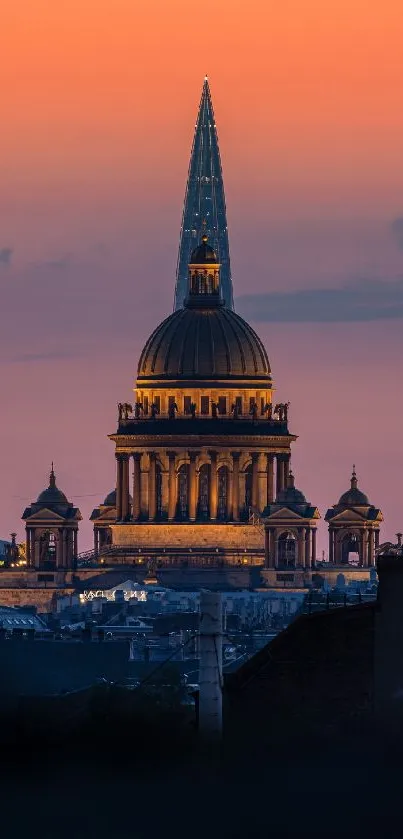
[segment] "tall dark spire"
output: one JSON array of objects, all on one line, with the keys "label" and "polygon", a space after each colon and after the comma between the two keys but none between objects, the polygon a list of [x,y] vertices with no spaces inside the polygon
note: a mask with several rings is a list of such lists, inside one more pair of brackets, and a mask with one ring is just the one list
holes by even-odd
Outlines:
[{"label": "tall dark spire", "polygon": [[227,307],[233,309],[233,294],[231,274],[224,188],[217,133],[210,91],[207,77],[205,77],[194,136],[189,168],[181,230],[177,269],[174,309],[181,309],[188,292],[188,268],[190,256],[203,234],[207,234],[221,266],[220,273],[221,293]]}]

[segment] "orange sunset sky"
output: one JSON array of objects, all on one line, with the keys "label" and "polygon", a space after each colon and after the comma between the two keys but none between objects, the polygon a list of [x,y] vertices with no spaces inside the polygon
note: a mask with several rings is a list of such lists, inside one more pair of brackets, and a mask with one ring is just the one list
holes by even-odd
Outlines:
[{"label": "orange sunset sky", "polygon": [[[398,0],[368,3],[363,0],[247,0],[206,0],[198,4],[183,0],[14,0],[2,8],[1,44],[0,227],[1,350],[0,539],[15,529],[22,539],[21,512],[46,484],[51,460],[55,461],[58,484],[82,511],[80,551],[91,546],[90,512],[115,484],[113,446],[105,436],[115,430],[117,401],[129,401],[139,353],[151,329],[171,310],[183,198],[193,131],[204,74],[209,76],[219,135],[225,182],[236,309],[251,321],[267,346],[279,399],[291,402],[291,431],[299,435],[293,463],[297,484],[324,514],[346,488],[354,461],[361,487],[384,513],[383,541],[403,527],[400,480],[403,464],[401,437],[403,320],[403,8]],[[322,522],[318,549],[326,549],[326,528]]]}]

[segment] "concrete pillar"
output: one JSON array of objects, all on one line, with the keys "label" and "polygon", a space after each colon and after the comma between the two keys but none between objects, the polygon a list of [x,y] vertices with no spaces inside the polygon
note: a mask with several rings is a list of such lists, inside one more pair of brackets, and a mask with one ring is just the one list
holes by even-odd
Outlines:
[{"label": "concrete pillar", "polygon": [[189,497],[188,501],[189,505],[189,521],[196,521],[197,501],[196,470],[196,460],[199,453],[194,451],[189,451],[190,464],[189,465]]},{"label": "concrete pillar", "polygon": [[252,455],[252,495],[251,504],[253,511],[256,511],[258,507],[259,497],[259,485],[258,464],[259,454],[253,451]]},{"label": "concrete pillar", "polygon": [[316,528],[313,528],[312,531],[311,555],[311,567],[314,568],[316,567],[316,540],[317,532]]},{"label": "concrete pillar", "polygon": [[268,453],[267,458],[267,504],[270,504],[274,502],[274,455]]},{"label": "concrete pillar", "polygon": [[116,456],[117,473],[116,488],[116,517],[117,521],[120,521],[122,517],[122,494],[123,472],[123,466],[122,455],[118,454]]},{"label": "concrete pillar", "polygon": [[129,455],[125,453],[122,457],[122,520],[127,521],[129,517],[130,510],[129,495]]},{"label": "concrete pillar", "polygon": [[239,468],[240,452],[231,452],[233,468],[232,469],[232,517],[234,521],[239,521],[240,515],[240,501]]},{"label": "concrete pillar", "polygon": [[176,476],[175,472],[176,460],[176,452],[172,451],[168,451],[169,470],[168,479],[168,520],[171,521],[175,519],[177,498],[176,497]]},{"label": "concrete pillar", "polygon": [[214,521],[217,519],[218,495],[218,486],[217,463],[217,452],[213,451],[209,451],[210,461],[210,482],[209,491],[210,497],[209,501],[210,515],[210,519]]},{"label": "concrete pillar", "polygon": [[156,517],[156,512],[157,508],[156,501],[156,456],[155,452],[149,452],[149,470],[148,493],[148,500],[149,520],[154,521]]},{"label": "concrete pillar", "polygon": [[141,468],[140,463],[141,457],[141,453],[133,453],[133,490],[132,513],[133,520],[137,522],[140,518],[141,512]]},{"label": "concrete pillar", "polygon": [[220,738],[222,730],[222,686],[223,682],[222,671],[222,599],[220,593],[201,590],[200,598],[200,628],[199,691],[199,729],[202,736],[209,738]]}]

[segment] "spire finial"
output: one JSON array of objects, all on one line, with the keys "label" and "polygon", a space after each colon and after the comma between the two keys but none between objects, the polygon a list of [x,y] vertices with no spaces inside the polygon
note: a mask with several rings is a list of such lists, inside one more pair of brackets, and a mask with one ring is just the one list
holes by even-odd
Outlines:
[{"label": "spire finial", "polygon": [[202,242],[206,243],[208,241],[208,237],[206,232],[207,222],[205,218],[204,218],[202,222]]},{"label": "spire finial", "polygon": [[353,466],[351,480],[351,487],[352,489],[356,489],[357,487],[357,481],[356,468],[354,463]]},{"label": "spire finial", "polygon": [[287,479],[287,488],[294,488],[295,484],[295,480],[294,475],[290,466]]},{"label": "spire finial", "polygon": [[53,488],[56,484],[54,470],[54,463],[52,460],[51,465],[51,469],[49,481],[49,486]]}]

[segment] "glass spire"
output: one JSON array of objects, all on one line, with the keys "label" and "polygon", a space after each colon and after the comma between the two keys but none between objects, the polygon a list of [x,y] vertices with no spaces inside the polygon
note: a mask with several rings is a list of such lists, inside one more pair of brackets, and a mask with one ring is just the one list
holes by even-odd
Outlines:
[{"label": "glass spire", "polygon": [[220,273],[221,293],[227,307],[234,309],[225,200],[222,172],[217,133],[210,91],[207,77],[205,77],[195,130],[188,174],[178,256],[174,309],[181,309],[188,292],[188,266],[191,253],[204,234],[208,235],[209,242],[217,254],[221,266]]}]

